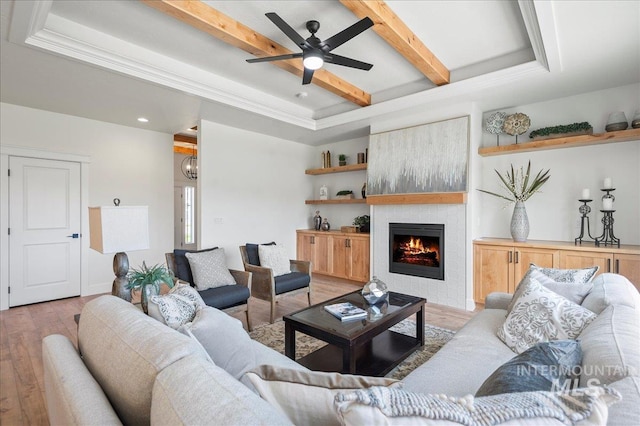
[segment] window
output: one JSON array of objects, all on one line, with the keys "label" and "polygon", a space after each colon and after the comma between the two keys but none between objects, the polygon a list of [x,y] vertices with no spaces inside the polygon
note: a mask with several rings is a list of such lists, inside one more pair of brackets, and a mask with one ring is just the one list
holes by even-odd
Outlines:
[{"label": "window", "polygon": [[191,186],[185,186],[183,195],[184,205],[184,244],[195,244],[195,187]]}]

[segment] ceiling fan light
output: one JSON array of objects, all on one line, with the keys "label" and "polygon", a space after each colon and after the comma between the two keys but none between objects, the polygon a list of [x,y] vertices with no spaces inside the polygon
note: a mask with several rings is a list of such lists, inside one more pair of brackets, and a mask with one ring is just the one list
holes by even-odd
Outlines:
[{"label": "ceiling fan light", "polygon": [[305,53],[303,59],[303,66],[308,69],[312,70],[316,70],[322,67],[324,62],[322,53],[315,51],[309,51]]}]

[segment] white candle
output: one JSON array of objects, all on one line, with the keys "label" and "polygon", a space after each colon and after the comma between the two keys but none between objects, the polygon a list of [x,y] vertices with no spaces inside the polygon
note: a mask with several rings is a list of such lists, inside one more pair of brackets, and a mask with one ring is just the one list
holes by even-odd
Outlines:
[{"label": "white candle", "polygon": [[582,198],[580,199],[586,200],[590,199],[590,190],[588,189],[583,189],[582,192]]},{"label": "white candle", "polygon": [[612,183],[612,179],[609,177],[608,177],[604,179],[604,184],[603,188],[605,189],[609,189],[613,188]]},{"label": "white candle", "polygon": [[607,198],[603,199],[603,210],[613,210],[613,200],[610,198]]}]

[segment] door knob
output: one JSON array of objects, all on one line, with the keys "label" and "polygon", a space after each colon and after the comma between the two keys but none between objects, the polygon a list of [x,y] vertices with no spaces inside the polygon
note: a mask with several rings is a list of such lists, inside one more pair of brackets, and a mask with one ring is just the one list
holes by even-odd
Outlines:
[{"label": "door knob", "polygon": [[66,236],[69,238],[73,238],[76,239],[80,237],[80,234],[79,233],[75,233],[71,235]]}]

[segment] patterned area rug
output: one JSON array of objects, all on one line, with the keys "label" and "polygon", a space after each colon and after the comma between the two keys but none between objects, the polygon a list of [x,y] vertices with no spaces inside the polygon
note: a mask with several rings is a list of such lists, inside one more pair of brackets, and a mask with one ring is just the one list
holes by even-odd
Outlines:
[{"label": "patterned area rug", "polygon": [[[425,329],[425,345],[407,358],[385,376],[400,380],[429,359],[456,334],[450,330],[426,324]],[[255,327],[253,331],[249,333],[251,338],[279,352],[284,354],[284,321],[278,321],[273,324],[266,324]],[[326,345],[324,342],[301,333],[296,333],[296,359],[304,356]],[[414,337],[416,326],[413,320],[409,319],[396,324],[391,330]]]}]

